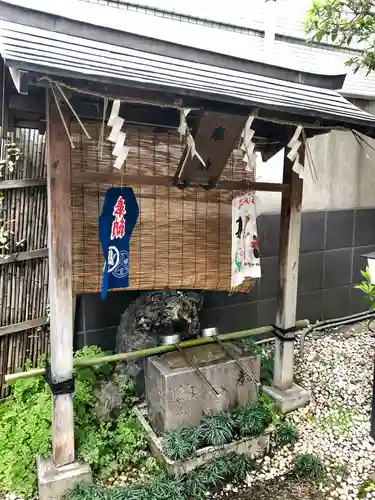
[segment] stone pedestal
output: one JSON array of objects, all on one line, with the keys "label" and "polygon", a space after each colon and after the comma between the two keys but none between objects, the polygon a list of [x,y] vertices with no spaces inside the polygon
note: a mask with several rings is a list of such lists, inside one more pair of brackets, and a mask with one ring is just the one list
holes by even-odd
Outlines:
[{"label": "stone pedestal", "polygon": [[282,413],[287,413],[297,409],[305,406],[309,403],[310,399],[310,393],[308,390],[304,389],[296,384],[293,384],[291,388],[285,390],[281,390],[273,386],[264,386],[263,391],[274,400],[277,407]]},{"label": "stone pedestal", "polygon": [[[216,343],[187,349],[186,352],[219,394],[219,398],[215,395],[190,365],[181,353],[174,352],[148,358],[146,362],[146,395],[148,415],[153,428],[160,433],[185,426],[192,427],[198,426],[206,414],[215,414],[221,411],[228,411],[245,405],[254,399],[257,394],[257,386],[253,381],[225,351]],[[228,348],[238,357],[243,365],[259,380],[260,374],[260,359],[243,353],[239,345],[227,343]]]},{"label": "stone pedestal", "polygon": [[53,464],[51,459],[45,459],[38,457],[37,462],[38,492],[38,496],[39,500],[61,500],[66,492],[71,489],[77,484],[83,482],[92,483],[92,474],[89,465],[76,462],[62,467],[56,468]]}]

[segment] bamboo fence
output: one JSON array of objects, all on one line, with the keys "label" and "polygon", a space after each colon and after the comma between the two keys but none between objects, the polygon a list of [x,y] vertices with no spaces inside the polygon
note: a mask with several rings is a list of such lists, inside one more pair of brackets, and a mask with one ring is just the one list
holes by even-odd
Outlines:
[{"label": "bamboo fence", "polygon": [[[47,316],[48,292],[47,223],[47,195],[45,186],[19,187],[14,183],[15,187],[2,190],[1,181],[14,181],[20,179],[46,179],[45,140],[36,130],[18,129],[9,136],[9,140],[16,143],[23,155],[12,173],[6,168],[0,180],[0,191],[3,195],[1,216],[10,223],[9,228],[11,232],[8,249],[0,251],[0,398],[7,397],[8,389],[3,383],[5,374],[20,370],[27,359],[31,360],[33,367],[37,365],[39,357],[49,351],[49,338],[48,325],[42,325]],[[39,320],[39,326],[27,328],[31,320]]]}]

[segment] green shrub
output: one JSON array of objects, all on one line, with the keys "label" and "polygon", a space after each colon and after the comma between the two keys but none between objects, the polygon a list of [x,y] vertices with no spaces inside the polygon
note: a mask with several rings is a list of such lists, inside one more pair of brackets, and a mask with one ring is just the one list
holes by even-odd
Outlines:
[{"label": "green shrub", "polygon": [[64,495],[64,500],[110,500],[110,490],[105,490],[99,487],[82,483],[80,483],[71,490]]},{"label": "green shrub", "polygon": [[230,461],[227,457],[219,457],[213,459],[202,468],[202,472],[203,472],[206,478],[206,483],[212,488],[218,488],[227,481],[231,479],[233,472]]},{"label": "green shrub", "polygon": [[371,480],[367,480],[359,487],[358,492],[358,497],[359,499],[363,499],[368,498],[369,493],[370,495],[375,493],[375,482]]},{"label": "green shrub", "polygon": [[185,476],[184,480],[185,490],[187,495],[189,499],[200,500],[206,500],[206,493],[209,488],[208,478],[204,471],[198,469],[193,471]]},{"label": "green shrub", "polygon": [[259,399],[259,400],[236,411],[234,416],[236,425],[239,433],[242,436],[256,437],[262,434],[266,428],[270,425],[274,417],[274,413],[273,406],[265,399]]},{"label": "green shrub", "polygon": [[283,421],[279,423],[276,429],[275,440],[275,445],[278,446],[293,445],[298,441],[299,437],[299,433],[297,428],[292,424],[288,422]]},{"label": "green shrub", "polygon": [[179,480],[171,479],[165,476],[160,476],[147,484],[114,488],[106,490],[98,487],[83,485],[78,485],[65,495],[64,500],[205,500],[207,491],[211,489],[220,489],[229,481],[241,481],[245,479],[248,472],[252,470],[254,466],[254,461],[245,456],[232,453],[222,457],[215,458],[205,465],[185,475]]},{"label": "green shrub", "polygon": [[[128,486],[130,487],[118,488],[114,490],[110,490],[108,494],[108,499],[111,500],[151,500],[150,495],[149,497],[149,492],[145,486]],[[89,500],[91,499],[86,499]]]},{"label": "green shrub", "polygon": [[46,456],[51,454],[51,425],[52,407],[49,389],[44,380],[37,378],[30,378],[16,382],[11,397],[1,404],[0,419],[0,490],[7,491],[28,496],[32,495],[36,487],[35,457],[39,455]]},{"label": "green shrub", "polygon": [[230,442],[233,440],[236,425],[231,415],[222,412],[218,415],[207,417],[203,420],[198,429],[198,434],[203,444],[210,446],[220,446]]},{"label": "green shrub", "polygon": [[269,358],[263,355],[261,358],[260,375],[260,381],[262,385],[272,385],[273,381],[274,373],[274,362],[273,358]]},{"label": "green shrub", "polygon": [[250,337],[246,337],[241,339],[240,342],[241,343],[244,350],[248,353],[254,356],[262,355],[263,351],[262,347],[258,343],[257,345],[251,336]]},{"label": "green shrub", "polygon": [[[36,488],[35,456],[47,456],[51,454],[51,419],[52,413],[50,389],[43,379],[32,377],[15,383],[10,397],[0,405],[0,489],[27,497],[32,495]],[[147,445],[146,436],[138,426],[131,412],[124,412],[117,422],[99,422],[96,415],[96,400],[93,394],[98,379],[108,376],[112,368],[105,364],[100,366],[78,370],[76,374],[76,385],[74,397],[76,452],[78,458],[87,462],[91,465],[94,474],[105,477],[127,464],[137,464],[144,458]],[[76,358],[90,358],[104,355],[99,348],[95,346],[76,352]]]},{"label": "green shrub", "polygon": [[274,404],[270,398],[262,394],[255,403],[249,405],[236,411],[232,415],[222,412],[214,416],[206,417],[197,429],[192,429],[182,428],[171,432],[166,435],[163,441],[163,450],[166,456],[173,460],[183,460],[194,455],[197,450],[205,446],[221,446],[232,441],[239,436],[246,436],[255,437],[261,435],[266,428],[268,427],[275,417]]},{"label": "green shrub", "polygon": [[299,454],[295,459],[294,471],[297,476],[314,482],[318,482],[322,481],[325,477],[326,472],[323,464],[319,457],[313,454],[307,454]]},{"label": "green shrub", "polygon": [[196,453],[196,451],[199,446],[199,441],[197,429],[185,428],[181,428],[167,433],[163,441],[163,450],[166,456],[172,460],[183,460],[192,456]]},{"label": "green shrub", "polygon": [[260,344],[256,344],[251,337],[241,339],[240,341],[244,350],[248,353],[254,356],[261,356],[260,377],[260,381],[262,385],[271,385],[273,381],[274,371],[274,362],[273,357],[269,357],[269,355]]},{"label": "green shrub", "polygon": [[254,469],[255,465],[255,461],[251,458],[245,455],[232,453],[226,458],[228,458],[231,470],[231,479],[235,481],[242,482],[246,479],[247,475],[250,471]]},{"label": "green shrub", "polygon": [[185,490],[188,497],[195,500],[202,500],[206,498],[206,492],[213,489],[217,490],[223,487],[228,481],[243,481],[246,477],[247,473],[254,467],[254,461],[247,457],[232,453],[225,456],[215,458],[203,466],[186,475],[183,479],[185,486]]},{"label": "green shrub", "polygon": [[187,497],[185,487],[182,481],[170,479],[166,477],[161,476],[150,483],[146,488],[146,493],[142,500],[146,498],[150,500],[187,500]]}]

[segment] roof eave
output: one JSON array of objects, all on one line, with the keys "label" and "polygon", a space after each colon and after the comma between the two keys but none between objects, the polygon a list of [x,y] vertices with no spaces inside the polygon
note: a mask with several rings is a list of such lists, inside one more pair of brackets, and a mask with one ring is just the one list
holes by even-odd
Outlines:
[{"label": "roof eave", "polygon": [[[311,130],[309,136],[316,135],[322,124],[321,122],[325,123],[324,132],[328,132],[332,128],[337,128],[340,124],[337,116],[324,111],[316,112],[305,109],[299,109],[286,106],[281,108],[277,105],[253,103],[248,100],[220,94],[211,94],[201,91],[185,89],[178,87],[159,85],[158,90],[163,97],[167,93],[171,95],[170,106],[173,107],[174,100],[181,98],[186,106],[190,107],[193,98],[203,102],[205,107],[210,108],[212,102],[212,110],[219,107],[235,114],[248,115],[252,109],[259,109],[259,115],[271,116],[276,120],[295,121],[306,125],[310,123]],[[155,85],[131,80],[117,79],[108,76],[88,75],[84,78],[82,73],[61,69],[38,66],[32,63],[19,62],[12,60],[4,61],[11,66],[38,74],[48,76],[76,80],[83,83],[81,87],[85,87],[85,82],[89,81],[95,83],[114,86],[124,89],[124,96],[127,89],[136,89],[142,92],[155,92]],[[374,123],[370,121],[366,122],[362,119],[360,124],[355,119],[347,118],[346,123],[351,125],[357,130],[370,137],[375,137]],[[165,100],[163,105],[167,105]]]},{"label": "roof eave", "polygon": [[260,62],[231,57],[227,55],[207,51],[187,46],[179,45],[134,34],[60,17],[49,13],[44,13],[32,9],[9,4],[0,0],[0,19],[60,33],[72,35],[132,49],[144,51],[153,54],[166,55],[177,58],[253,74],[306,85],[333,90],[342,89],[346,76],[345,74],[335,75],[325,75],[306,72],[276,66]]}]

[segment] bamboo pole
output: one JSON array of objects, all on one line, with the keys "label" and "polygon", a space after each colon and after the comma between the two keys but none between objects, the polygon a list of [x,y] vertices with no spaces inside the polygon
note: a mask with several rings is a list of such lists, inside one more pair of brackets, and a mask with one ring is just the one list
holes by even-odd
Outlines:
[{"label": "bamboo pole", "polygon": [[[122,362],[165,353],[177,350],[176,345],[170,345],[166,346],[161,346],[123,353],[105,356],[98,358],[74,360],[74,369],[86,368],[106,363],[111,363]],[[266,326],[248,330],[219,335],[216,337],[221,341],[225,341],[242,339],[250,336],[270,333],[274,330],[272,326]],[[18,373],[5,375],[5,382],[10,384],[18,380],[36,376],[43,376],[45,372],[45,368],[40,368]],[[204,345],[217,342],[215,337],[205,337],[184,341],[178,344],[182,349]],[[309,320],[300,320],[296,322],[296,329],[303,329],[309,325]]]}]

